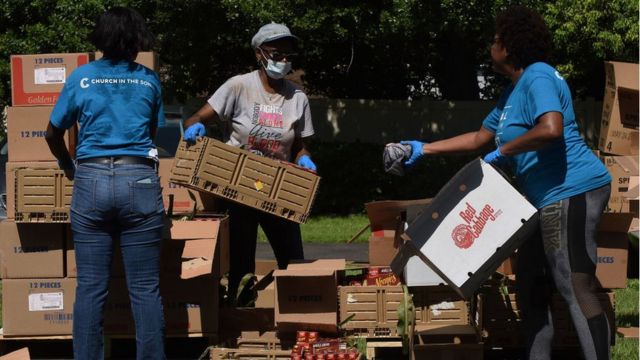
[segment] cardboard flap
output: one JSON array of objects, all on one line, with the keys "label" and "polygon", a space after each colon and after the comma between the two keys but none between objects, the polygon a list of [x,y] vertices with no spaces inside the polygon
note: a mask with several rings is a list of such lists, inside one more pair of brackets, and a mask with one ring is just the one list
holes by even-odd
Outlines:
[{"label": "cardboard flap", "polygon": [[218,219],[207,220],[187,221],[171,221],[170,225],[165,226],[165,238],[173,240],[211,239],[212,238],[217,238],[220,222]]},{"label": "cardboard flap", "polygon": [[197,258],[203,258],[211,259],[212,256],[214,256],[214,252],[217,244],[216,238],[208,238],[204,239],[199,239],[186,241],[183,250],[181,257],[184,259]]},{"label": "cardboard flap", "polygon": [[598,231],[605,232],[616,232],[627,233],[632,222],[633,218],[633,214],[627,213],[603,213],[600,222],[599,226]]},{"label": "cardboard flap", "polygon": [[336,269],[327,269],[313,268],[309,269],[299,268],[295,268],[293,269],[289,268],[285,270],[275,270],[272,275],[277,278],[280,277],[296,276],[307,277],[324,277],[331,276],[331,277],[335,276]]},{"label": "cardboard flap", "polygon": [[407,212],[409,208],[414,210],[411,211],[415,213],[415,208],[423,208],[430,204],[432,199],[407,200],[393,200],[369,202],[365,204],[365,209],[369,218],[372,231],[383,230],[395,230],[403,212]]},{"label": "cardboard flap", "polygon": [[619,87],[624,87],[633,90],[638,90],[638,85],[639,65],[636,63],[614,62],[605,62],[605,69],[607,77],[606,82],[606,86],[614,88]]},{"label": "cardboard flap", "polygon": [[27,347],[25,347],[2,356],[0,356],[0,360],[31,360],[29,351]]},{"label": "cardboard flap", "polygon": [[346,259],[318,259],[316,260],[305,260],[302,262],[296,263],[292,263],[288,265],[287,270],[307,270],[311,269],[326,270],[333,272],[337,270],[344,270],[346,266]]}]

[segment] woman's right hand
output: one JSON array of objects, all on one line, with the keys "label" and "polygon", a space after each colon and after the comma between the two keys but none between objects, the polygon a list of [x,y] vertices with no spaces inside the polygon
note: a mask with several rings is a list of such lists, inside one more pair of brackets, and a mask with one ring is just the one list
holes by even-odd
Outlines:
[{"label": "woman's right hand", "polygon": [[184,140],[190,143],[195,143],[198,137],[203,137],[206,133],[205,128],[203,124],[199,122],[198,122],[189,126],[184,132],[184,137],[183,135]]}]

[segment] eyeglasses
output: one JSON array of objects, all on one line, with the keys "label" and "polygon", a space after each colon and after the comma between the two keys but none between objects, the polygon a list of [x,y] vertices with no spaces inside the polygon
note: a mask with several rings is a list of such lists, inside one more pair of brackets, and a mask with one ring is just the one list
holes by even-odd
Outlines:
[{"label": "eyeglasses", "polygon": [[266,52],[267,56],[266,57],[275,61],[281,61],[285,59],[290,62],[294,60],[298,55],[298,53],[282,53],[276,50],[270,50],[264,49],[260,47],[260,49],[264,56]]}]

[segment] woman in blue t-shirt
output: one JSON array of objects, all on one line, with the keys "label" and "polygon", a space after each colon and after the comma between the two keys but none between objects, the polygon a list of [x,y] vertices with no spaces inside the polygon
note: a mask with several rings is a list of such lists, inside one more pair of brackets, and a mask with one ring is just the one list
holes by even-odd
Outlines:
[{"label": "woman in blue t-shirt", "polygon": [[[157,152],[152,141],[158,125],[164,122],[160,80],[155,72],[134,62],[139,51],[149,50],[153,39],[139,13],[129,9],[114,6],[100,17],[91,36],[92,43],[104,53],[104,57],[76,69],[69,77],[52,112],[47,132],[47,142],[67,177],[74,180],[71,208],[71,228],[73,235],[77,268],[77,284],[73,321],[74,359],[103,359],[103,326],[105,301],[109,284],[114,245],[118,242],[122,254],[136,332],[137,359],[164,359],[164,322],[162,302],[159,291],[159,264],[164,212],[157,170]],[[79,127],[76,162],[73,162],[64,144],[64,132],[77,123]]]},{"label": "woman in blue t-shirt", "polygon": [[[553,330],[549,305],[552,282],[568,304],[573,321],[579,337],[585,359],[608,359],[610,355],[610,324],[596,296],[596,230],[602,213],[609,198],[611,177],[601,162],[586,145],[580,135],[575,119],[570,90],[561,75],[547,63],[552,45],[552,37],[542,17],[534,11],[521,6],[513,6],[498,16],[491,52],[492,65],[495,71],[511,79],[495,107],[485,119],[479,130],[436,142],[404,141],[412,146],[412,154],[404,165],[411,166],[424,154],[440,154],[478,150],[495,141],[497,148],[483,158],[487,162],[511,167],[515,173],[518,184],[530,202],[539,209],[540,227],[539,235],[527,241],[518,251],[517,283],[519,303],[527,339],[527,358],[550,359]],[[553,279],[545,278],[545,274],[550,274]]]}]

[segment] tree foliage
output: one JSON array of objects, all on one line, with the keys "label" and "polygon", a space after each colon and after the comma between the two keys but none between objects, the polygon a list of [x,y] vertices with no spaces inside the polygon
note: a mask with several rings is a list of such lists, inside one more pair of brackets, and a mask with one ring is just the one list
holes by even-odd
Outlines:
[{"label": "tree foliage", "polygon": [[[271,21],[286,23],[302,40],[301,57],[294,67],[304,69],[305,87],[310,94],[338,98],[416,99],[422,97],[457,100],[474,100],[481,94],[491,97],[502,80],[491,73],[488,51],[493,34],[495,14],[513,2],[509,0],[430,1],[412,0],[329,0],[325,1],[305,0],[43,0],[29,1],[5,0],[0,5],[0,106],[10,102],[9,54],[94,51],[86,38],[97,16],[106,8],[116,5],[132,6],[140,11],[157,37],[156,51],[161,54],[162,76],[167,97],[182,100],[192,96],[210,94],[228,78],[257,67],[249,40],[260,26]],[[602,61],[606,59],[638,62],[638,2],[634,0],[557,0],[546,2],[529,0],[523,2],[541,11],[552,30],[556,48],[554,62],[569,81],[578,96],[602,97],[603,70]],[[489,83],[484,89],[478,89],[477,75],[484,75]]]}]

